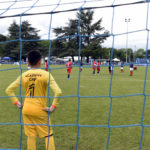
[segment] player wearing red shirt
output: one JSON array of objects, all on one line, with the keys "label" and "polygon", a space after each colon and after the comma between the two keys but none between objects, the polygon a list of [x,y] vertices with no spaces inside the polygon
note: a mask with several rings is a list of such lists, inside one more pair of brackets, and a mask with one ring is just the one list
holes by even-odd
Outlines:
[{"label": "player wearing red shirt", "polygon": [[133,69],[136,70],[137,70],[137,66],[133,66]]},{"label": "player wearing red shirt", "polygon": [[92,67],[93,65],[93,76],[95,73],[96,67],[96,63],[94,59],[93,63]]},{"label": "player wearing red shirt", "polygon": [[45,70],[48,71],[48,63],[46,59],[45,60]]},{"label": "player wearing red shirt", "polygon": [[97,61],[97,74],[99,74],[100,70],[100,63],[101,62]]},{"label": "player wearing red shirt", "polygon": [[72,68],[72,64],[71,59],[69,59],[66,65],[67,69],[67,73],[68,73],[67,79],[70,79],[71,70]]}]

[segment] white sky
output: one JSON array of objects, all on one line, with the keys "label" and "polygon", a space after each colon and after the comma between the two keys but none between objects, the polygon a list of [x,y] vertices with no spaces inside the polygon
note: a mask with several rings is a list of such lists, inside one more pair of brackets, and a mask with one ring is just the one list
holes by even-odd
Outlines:
[{"label": "white sky", "polygon": [[[150,17],[150,12],[148,7],[149,3],[145,3],[141,4],[127,5],[123,6],[102,8],[94,10],[94,22],[103,17],[102,26],[111,33],[116,35],[114,39],[114,48],[126,48],[126,46],[135,50],[139,48],[146,48],[147,37],[148,31],[145,29],[148,28],[149,29],[150,22],[149,15]],[[131,3],[135,2],[139,2],[141,0],[52,0],[54,1],[46,0],[0,0],[0,17],[5,16],[10,16],[18,14],[38,13],[55,11],[59,11],[71,9],[80,8],[81,6],[86,7],[94,7],[109,6],[114,5]],[[32,16],[26,16],[22,17],[22,21],[27,20],[36,28],[40,30],[40,36],[45,39],[49,38],[48,37],[50,21],[50,15],[34,15]],[[51,28],[61,27],[66,25],[69,19],[75,18],[76,12],[72,12],[57,13],[52,15],[52,23]],[[0,34],[7,34],[9,25],[15,20],[19,25],[20,19],[19,21],[20,17],[11,18],[10,17],[6,18],[0,18]],[[103,46],[108,47],[112,47],[112,42],[113,38],[112,36],[106,40]],[[125,34],[127,31],[127,23],[125,22],[125,18],[130,18],[130,22],[128,24],[128,30],[129,34],[127,39],[127,34]],[[51,34],[50,38],[54,38],[54,34]],[[128,38],[128,46],[126,44]],[[33,9],[29,7],[34,6]],[[147,17],[147,11],[149,16]],[[149,22],[146,24],[147,20]],[[112,22],[113,19],[113,24]]]}]

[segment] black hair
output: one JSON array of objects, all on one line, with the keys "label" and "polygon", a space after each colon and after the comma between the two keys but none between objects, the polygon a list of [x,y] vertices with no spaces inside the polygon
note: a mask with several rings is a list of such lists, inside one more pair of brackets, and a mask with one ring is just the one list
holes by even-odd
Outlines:
[{"label": "black hair", "polygon": [[35,50],[29,52],[27,58],[28,56],[28,60],[31,66],[33,66],[37,64],[38,62],[42,57],[39,51]]}]

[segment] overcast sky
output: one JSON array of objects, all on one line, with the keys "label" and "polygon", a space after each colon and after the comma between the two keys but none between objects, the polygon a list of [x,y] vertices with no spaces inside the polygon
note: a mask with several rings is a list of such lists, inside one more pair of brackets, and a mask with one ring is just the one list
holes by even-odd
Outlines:
[{"label": "overcast sky", "polygon": [[[122,5],[120,4],[125,4],[139,2],[142,0],[52,0],[54,1],[46,0],[0,0],[0,17],[7,16],[11,16],[20,14],[24,14],[49,12],[53,11],[53,12],[66,10],[75,9],[82,7],[105,7],[103,8],[94,9],[94,22],[103,17],[102,26],[111,33],[115,35],[114,38],[114,48],[126,48],[126,46],[135,50],[139,48],[143,48],[146,49],[147,37],[149,37],[147,29],[147,26],[149,30],[150,21],[149,16],[150,16],[149,12],[149,3],[145,3],[128,5]],[[50,15],[35,15],[31,16],[23,16],[21,21],[27,20],[36,28],[40,30],[39,34],[43,39],[47,39],[48,37],[50,22]],[[52,21],[51,28],[61,27],[62,26],[66,26],[68,19],[76,18],[76,11],[71,11],[69,12],[57,13],[52,15]],[[20,21],[20,17],[8,17],[6,18],[0,18],[0,34],[8,35],[8,26],[15,20],[18,24]],[[113,36],[111,36],[102,46],[108,47],[112,47]],[[125,22],[125,18],[130,18],[130,22]],[[54,34],[50,31],[51,34],[50,39],[54,38]],[[120,5],[116,7],[107,7],[112,5]],[[128,31],[128,37],[125,33]],[[128,29],[127,28],[128,25]]]}]

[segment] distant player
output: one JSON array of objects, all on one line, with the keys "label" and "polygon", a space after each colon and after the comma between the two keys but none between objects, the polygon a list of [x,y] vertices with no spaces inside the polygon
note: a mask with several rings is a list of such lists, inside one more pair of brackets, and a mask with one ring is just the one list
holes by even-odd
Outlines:
[{"label": "distant player", "polygon": [[96,63],[94,59],[92,66],[93,70],[93,75],[95,75],[96,65]]},{"label": "distant player", "polygon": [[130,67],[130,76],[134,75],[133,74],[133,64],[131,62]]},{"label": "distant player", "polygon": [[101,62],[97,61],[97,74],[99,74],[100,70],[100,63]]},{"label": "distant player", "polygon": [[[25,92],[25,96],[24,103],[22,111],[23,117],[23,123],[26,124],[34,124],[32,125],[25,125],[24,128],[25,134],[27,137],[27,150],[36,150],[36,137],[38,134],[41,138],[45,138],[46,150],[55,150],[54,140],[52,128],[42,124],[51,124],[51,122],[48,117],[48,112],[54,112],[58,105],[59,96],[61,95],[61,91],[54,79],[52,75],[44,70],[40,69],[41,65],[41,54],[37,51],[30,51],[28,55],[28,62],[31,68],[31,69],[25,72],[20,76],[12,83],[9,86],[6,90],[6,93],[10,96],[13,103],[13,104],[19,108],[22,108],[22,105],[19,100],[15,95],[15,89],[21,86],[24,87]],[[47,107],[47,97],[46,99],[48,87],[49,85],[50,87],[54,93],[54,97],[51,107]],[[35,125],[37,124],[41,124],[42,125]]]},{"label": "distant player", "polygon": [[108,66],[109,74],[113,73],[113,68],[110,62],[109,63],[109,68]]},{"label": "distant player", "polygon": [[80,72],[82,72],[83,68],[83,63],[81,61],[80,66]]},{"label": "distant player", "polygon": [[125,63],[121,62],[121,72],[124,72],[124,64]]},{"label": "distant player", "polygon": [[137,70],[137,66],[134,65],[133,68],[135,70]]},{"label": "distant player", "polygon": [[68,76],[67,74],[67,79],[70,79],[71,70],[72,68],[72,63],[70,58],[66,64],[67,70]]},{"label": "distant player", "polygon": [[45,70],[48,71],[48,62],[46,57],[45,60]]}]

